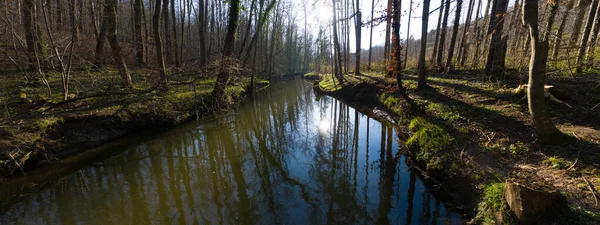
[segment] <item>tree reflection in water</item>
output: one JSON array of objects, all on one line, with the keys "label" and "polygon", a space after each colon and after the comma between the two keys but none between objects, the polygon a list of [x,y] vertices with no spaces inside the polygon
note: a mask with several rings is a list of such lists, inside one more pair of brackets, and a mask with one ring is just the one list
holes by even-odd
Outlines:
[{"label": "tree reflection in water", "polygon": [[231,113],[173,129],[158,137],[139,143],[117,155],[81,169],[55,182],[5,205],[0,213],[0,224],[154,224],[422,224],[461,223],[458,214],[448,210],[407,167],[400,152],[396,132],[391,126],[379,122],[330,97],[316,97],[309,83],[299,80],[291,80],[256,94],[253,101],[243,102]]}]

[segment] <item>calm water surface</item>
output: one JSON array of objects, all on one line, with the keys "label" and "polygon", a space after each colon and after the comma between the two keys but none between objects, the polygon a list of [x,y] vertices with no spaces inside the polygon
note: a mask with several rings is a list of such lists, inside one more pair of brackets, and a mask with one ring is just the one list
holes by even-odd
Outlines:
[{"label": "calm water surface", "polygon": [[444,203],[435,198],[420,180],[406,165],[401,155],[395,129],[379,122],[330,97],[316,97],[310,84],[300,79],[277,84],[265,91],[259,92],[255,98],[240,105],[230,113],[173,129],[150,140],[134,143],[119,154],[87,166],[0,208],[0,224],[461,224],[460,215],[447,209]]}]

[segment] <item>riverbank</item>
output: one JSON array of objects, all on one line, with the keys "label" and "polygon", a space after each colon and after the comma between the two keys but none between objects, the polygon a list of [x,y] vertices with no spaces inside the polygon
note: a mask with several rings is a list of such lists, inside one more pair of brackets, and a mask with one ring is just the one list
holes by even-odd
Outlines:
[{"label": "riverbank", "polygon": [[[133,133],[149,130],[175,126],[191,119],[210,115],[227,109],[246,95],[250,82],[250,78],[233,77],[222,101],[217,101],[210,94],[216,78],[199,71],[171,72],[168,92],[155,89],[153,71],[147,69],[133,70],[135,89],[121,89],[118,85],[118,76],[116,71],[95,72],[87,71],[77,71],[73,76],[75,83],[69,100],[63,100],[56,97],[60,89],[60,80],[50,80],[50,89],[54,94],[48,95],[45,87],[41,86],[23,85],[18,75],[7,75],[7,82],[3,83],[3,109],[0,125],[0,182],[15,176],[27,174],[29,170],[45,165],[58,163],[67,158]],[[269,85],[268,81],[255,79],[254,88],[262,88]]]},{"label": "riverbank", "polygon": [[367,73],[362,76],[344,75],[344,86],[340,85],[330,76],[305,75],[306,79],[316,80],[315,86],[320,92],[382,109],[392,115],[403,131],[409,136],[406,140],[409,158],[432,180],[440,184],[439,189],[452,195],[457,203],[479,214],[473,222],[492,223],[496,220],[510,221],[512,216],[504,198],[505,181],[520,183],[525,186],[558,191],[565,197],[567,203],[555,208],[552,218],[546,218],[547,223],[570,224],[589,224],[600,219],[597,194],[600,189],[600,174],[598,170],[600,158],[600,114],[598,106],[600,93],[594,86],[599,84],[592,74],[574,78],[551,77],[548,82],[567,94],[567,105],[550,102],[549,110],[560,130],[571,137],[566,145],[558,146],[544,145],[537,140],[527,108],[527,102],[512,92],[519,84],[518,79],[504,83],[491,82],[477,72],[466,72],[458,75],[432,74],[428,77],[431,88],[415,93],[416,76],[410,73],[404,75],[406,86],[415,102],[412,106],[395,96],[395,80],[378,73]]}]

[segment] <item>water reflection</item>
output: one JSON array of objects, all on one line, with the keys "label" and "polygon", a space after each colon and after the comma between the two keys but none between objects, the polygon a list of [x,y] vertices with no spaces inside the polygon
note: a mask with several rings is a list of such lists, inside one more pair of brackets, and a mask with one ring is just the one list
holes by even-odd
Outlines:
[{"label": "water reflection", "polygon": [[153,140],[141,143],[112,158],[96,163],[67,176],[58,181],[3,208],[0,215],[0,224],[434,224],[461,223],[458,214],[451,212],[427,190],[423,184],[406,166],[400,153],[394,129],[362,114],[345,104],[330,97],[322,97],[317,101],[309,84],[295,79],[258,94],[253,101],[242,104],[232,113],[197,124],[191,124],[171,131]]}]

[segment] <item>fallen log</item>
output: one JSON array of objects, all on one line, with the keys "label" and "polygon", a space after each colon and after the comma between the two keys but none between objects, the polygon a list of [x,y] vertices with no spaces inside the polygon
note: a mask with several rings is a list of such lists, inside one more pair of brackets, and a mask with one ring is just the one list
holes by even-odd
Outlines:
[{"label": "fallen log", "polygon": [[[568,95],[565,94],[559,90],[554,86],[550,85],[544,85],[544,96],[551,101],[564,105],[570,108],[574,108],[567,103],[559,99],[569,99]],[[526,84],[521,84],[523,85],[519,85],[514,91],[513,90],[514,96],[521,97],[523,98],[519,101],[519,102],[525,99],[526,97],[528,85]]]}]

